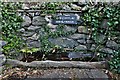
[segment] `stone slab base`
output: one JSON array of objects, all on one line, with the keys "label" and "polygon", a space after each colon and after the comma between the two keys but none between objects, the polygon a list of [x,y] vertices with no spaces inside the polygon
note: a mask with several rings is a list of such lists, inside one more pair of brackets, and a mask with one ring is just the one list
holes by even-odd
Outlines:
[{"label": "stone slab base", "polygon": [[8,59],[6,60],[6,64],[8,64],[13,66],[17,66],[30,67],[46,68],[74,68],[89,69],[94,68],[101,69],[99,68],[103,69],[108,67],[108,63],[104,61],[98,62],[88,62],[74,61],[34,61],[29,63],[16,60]]}]

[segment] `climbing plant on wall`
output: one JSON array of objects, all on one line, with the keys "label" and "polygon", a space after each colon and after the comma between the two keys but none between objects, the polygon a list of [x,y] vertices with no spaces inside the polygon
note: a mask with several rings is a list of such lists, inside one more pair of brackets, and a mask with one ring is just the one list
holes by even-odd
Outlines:
[{"label": "climbing plant on wall", "polygon": [[22,6],[18,3],[19,4],[13,3],[5,3],[1,2],[0,5],[1,9],[1,13],[0,20],[2,21],[0,21],[2,29],[2,39],[5,41],[7,41],[7,45],[3,47],[3,52],[8,56],[6,57],[12,58],[18,54],[16,53],[20,51],[19,50],[22,46],[23,44],[21,38],[19,37],[20,35],[18,31],[20,27],[22,21],[23,21],[21,17],[17,15],[17,14],[16,10]]},{"label": "climbing plant on wall", "polygon": [[[45,25],[42,27],[44,27],[43,34],[41,34],[40,39],[41,45],[41,49],[44,54],[43,56],[48,55],[53,53],[57,53],[57,52],[61,53],[65,51],[62,47],[51,43],[49,40],[51,38],[55,38],[69,35],[73,33],[72,31],[66,32],[63,30],[65,25],[59,24],[61,25],[57,25],[56,28],[56,30],[54,31],[50,30],[49,26]],[[51,16],[52,19],[56,17],[54,17],[57,13],[56,14],[57,10],[62,10],[62,8],[60,6],[64,4],[68,4],[64,2],[60,3],[48,3],[50,2],[42,4],[40,8],[41,8],[42,12],[41,10],[41,14],[43,14],[47,16],[47,15],[51,15],[52,17]],[[43,58],[45,58],[44,56]]]},{"label": "climbing plant on wall", "polygon": [[[84,11],[83,10],[82,17],[84,21],[84,25],[90,30],[90,33],[89,34],[92,39],[95,42],[96,46],[95,50],[91,51],[101,59],[102,58],[107,59],[110,65],[110,69],[116,71],[114,72],[120,73],[120,53],[119,49],[114,51],[112,54],[111,53],[109,58],[107,53],[103,53],[99,51],[102,47],[105,47],[106,42],[110,40],[116,40],[116,36],[118,41],[119,40],[118,38],[120,37],[118,29],[120,25],[120,4],[118,3],[117,5],[109,4],[109,5],[105,3],[101,3],[97,5],[95,5],[85,4],[88,5],[88,9]],[[19,3],[18,4],[14,3],[0,3],[1,12],[0,19],[2,21],[0,21],[2,28],[2,39],[8,42],[8,44],[2,48],[5,50],[3,51],[8,57],[12,57],[18,54],[16,54],[16,51],[17,52],[19,52],[23,45],[24,45],[20,37],[19,37],[20,35],[18,31],[21,26],[22,19],[19,15],[18,17],[16,10],[21,7]],[[40,35],[41,49],[41,50],[45,55],[53,53],[59,53],[64,52],[64,48],[63,50],[60,46],[50,43],[49,38],[54,38],[66,36],[72,34],[72,32],[67,32],[63,31],[64,25],[58,25],[55,31],[51,31],[48,26],[44,25],[43,26],[43,34]],[[69,5],[69,3],[46,3],[42,5],[40,9],[44,11],[41,12],[46,15],[52,15],[56,14],[56,10],[61,10],[61,9],[60,5],[62,4]],[[28,50],[23,49],[22,52],[29,53],[39,51],[39,49],[32,49]],[[15,54],[13,51],[15,51]],[[100,37],[103,36],[102,38]],[[99,55],[98,53],[99,52]],[[44,59],[44,56],[43,57]]]},{"label": "climbing plant on wall", "polygon": [[[87,11],[85,13],[84,11],[83,18],[85,22],[84,25],[89,26],[88,29],[89,29],[91,33],[90,34],[95,43],[96,43],[97,47],[93,51],[95,54],[96,56],[98,52],[101,48],[107,46],[105,45],[107,41],[111,40],[115,40],[115,37],[118,37],[117,40],[120,36],[118,35],[119,33],[118,29],[120,24],[119,25],[120,21],[120,6],[119,2],[117,5],[102,3],[100,4],[92,6],[94,7],[89,7]],[[119,50],[116,50],[112,53],[114,54],[111,54],[112,57],[109,61],[110,65],[110,69],[114,70],[115,72],[120,73],[120,57],[117,56],[120,54]],[[108,57],[109,54],[105,53],[101,53],[101,51],[99,55],[100,58],[104,58]],[[91,6],[93,5],[88,5]]]}]

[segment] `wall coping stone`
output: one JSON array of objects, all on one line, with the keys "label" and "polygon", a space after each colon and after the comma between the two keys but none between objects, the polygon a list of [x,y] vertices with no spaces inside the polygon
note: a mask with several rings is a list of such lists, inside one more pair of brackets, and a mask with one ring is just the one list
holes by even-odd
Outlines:
[{"label": "wall coping stone", "polygon": [[49,60],[43,61],[34,61],[27,63],[29,62],[24,62],[12,59],[7,59],[6,61],[6,65],[7,64],[11,65],[15,67],[16,66],[31,67],[46,68],[59,68],[57,67],[62,68],[74,68],[89,69],[95,69],[93,68],[97,69],[95,68],[100,69],[106,69],[108,66],[108,62],[104,61],[96,62],[89,62],[75,61],[53,61]]}]

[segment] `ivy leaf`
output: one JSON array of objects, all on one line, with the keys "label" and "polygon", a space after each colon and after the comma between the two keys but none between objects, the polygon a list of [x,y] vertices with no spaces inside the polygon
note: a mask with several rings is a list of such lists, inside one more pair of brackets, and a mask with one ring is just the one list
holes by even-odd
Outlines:
[{"label": "ivy leaf", "polygon": [[115,20],[114,25],[116,25],[120,22],[116,21]]},{"label": "ivy leaf", "polygon": [[112,26],[112,23],[108,22],[106,23],[110,26]]},{"label": "ivy leaf", "polygon": [[39,48],[32,48],[32,50],[31,48],[32,52],[36,52],[40,50]]}]

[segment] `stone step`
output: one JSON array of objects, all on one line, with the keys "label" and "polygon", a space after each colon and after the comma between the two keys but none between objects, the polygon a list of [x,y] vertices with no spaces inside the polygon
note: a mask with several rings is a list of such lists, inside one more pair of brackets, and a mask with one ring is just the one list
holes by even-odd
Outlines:
[{"label": "stone step", "polygon": [[92,78],[95,79],[100,79],[104,80],[104,79],[108,80],[109,77],[100,69],[81,69],[76,68],[72,69],[62,69],[64,70],[60,69],[57,69],[54,71],[51,70],[49,74],[49,72],[45,72],[43,76],[40,77],[42,78],[72,78],[83,79],[87,78],[86,79]]},{"label": "stone step", "polygon": [[89,62],[75,61],[52,61],[48,60],[44,61],[39,61],[27,62],[29,63],[16,60],[8,59],[6,60],[6,64],[14,66],[21,66],[26,67],[41,68],[52,68],[50,67],[55,68],[74,68],[89,69],[94,69],[95,68],[100,69],[104,69],[108,67],[108,62],[104,61],[96,62]]},{"label": "stone step", "polygon": [[[21,71],[21,69],[19,68],[14,68],[13,72],[14,74],[15,75],[11,75],[7,77],[10,78],[10,77],[15,80],[18,80],[20,77],[20,75],[24,77],[21,77],[25,79],[23,80],[45,80],[43,79],[47,80],[51,79],[52,80],[108,80],[111,78],[104,72],[107,70],[103,69],[87,69],[71,68],[59,68],[53,69],[55,68],[45,69],[31,69],[30,67],[29,71],[22,71],[24,74],[20,74],[19,76],[14,76],[16,75],[22,72]],[[25,77],[26,73],[28,74],[27,77]],[[15,73],[14,72],[15,70],[17,72]]]}]

